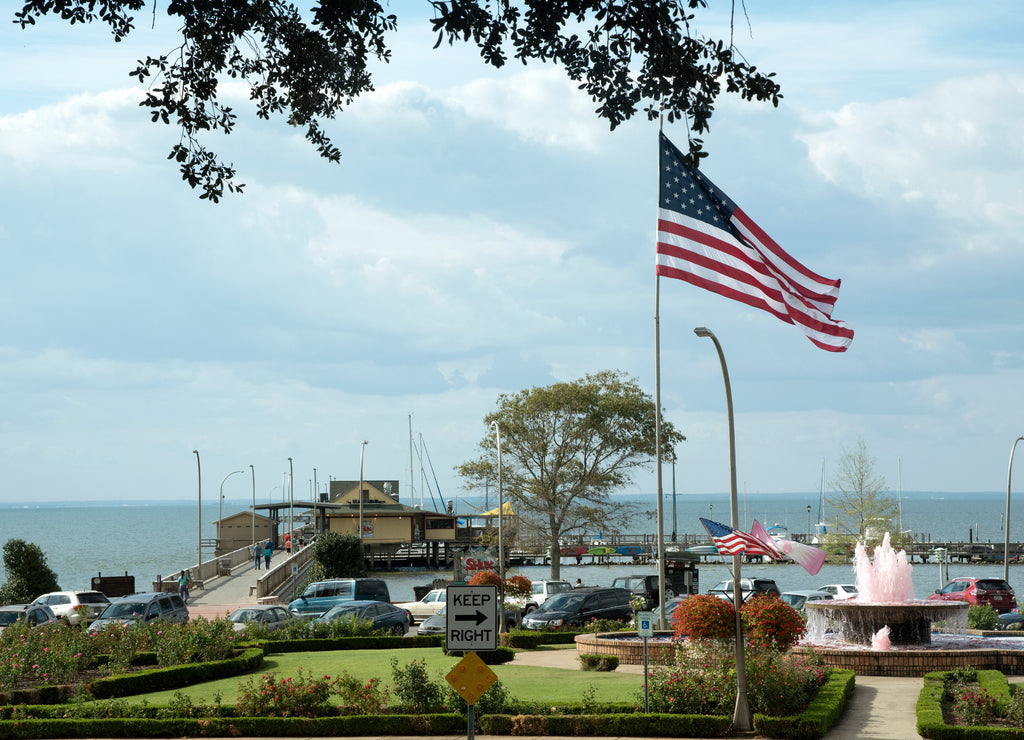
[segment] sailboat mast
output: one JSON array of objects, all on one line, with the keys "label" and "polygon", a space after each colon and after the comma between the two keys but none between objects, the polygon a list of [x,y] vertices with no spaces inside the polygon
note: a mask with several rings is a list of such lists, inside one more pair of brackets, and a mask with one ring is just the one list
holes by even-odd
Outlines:
[{"label": "sailboat mast", "polygon": [[409,505],[411,506],[415,505],[414,484],[413,448],[413,436],[411,420],[412,412],[409,412],[408,416],[409,426],[409,445],[410,467],[410,478]]}]

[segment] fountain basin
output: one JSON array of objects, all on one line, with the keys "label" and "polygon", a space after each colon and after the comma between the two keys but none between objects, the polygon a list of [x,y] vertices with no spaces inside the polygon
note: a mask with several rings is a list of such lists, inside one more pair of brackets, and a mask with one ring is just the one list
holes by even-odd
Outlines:
[{"label": "fountain basin", "polygon": [[924,645],[931,642],[933,622],[943,622],[950,625],[950,631],[962,633],[966,628],[966,619],[969,606],[966,602],[953,602],[914,600],[896,603],[864,603],[854,599],[848,600],[810,601],[805,604],[808,615],[808,639],[813,642],[822,641],[829,633],[836,633],[842,641],[870,646],[873,635],[886,626],[890,629],[889,639],[892,645]]}]

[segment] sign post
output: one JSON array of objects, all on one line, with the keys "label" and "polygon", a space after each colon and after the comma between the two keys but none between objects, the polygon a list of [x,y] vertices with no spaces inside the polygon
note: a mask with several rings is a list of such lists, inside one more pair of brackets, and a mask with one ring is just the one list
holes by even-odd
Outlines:
[{"label": "sign post", "polygon": [[644,686],[644,712],[649,713],[649,684],[648,661],[648,638],[653,637],[653,629],[654,613],[650,611],[640,611],[636,613],[636,620],[638,636],[642,638],[643,646]]}]

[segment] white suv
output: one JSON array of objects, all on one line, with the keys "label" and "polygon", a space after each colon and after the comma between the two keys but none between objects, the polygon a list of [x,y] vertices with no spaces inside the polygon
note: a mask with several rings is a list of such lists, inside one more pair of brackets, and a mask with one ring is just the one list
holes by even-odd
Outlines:
[{"label": "white suv", "polygon": [[89,624],[97,618],[111,602],[105,594],[98,591],[63,591],[44,594],[36,598],[32,604],[44,604],[49,607],[58,619],[72,625]]},{"label": "white suv", "polygon": [[526,599],[522,607],[524,614],[528,614],[536,609],[550,597],[558,593],[568,592],[573,590],[572,585],[567,581],[537,581],[533,583],[533,594]]}]

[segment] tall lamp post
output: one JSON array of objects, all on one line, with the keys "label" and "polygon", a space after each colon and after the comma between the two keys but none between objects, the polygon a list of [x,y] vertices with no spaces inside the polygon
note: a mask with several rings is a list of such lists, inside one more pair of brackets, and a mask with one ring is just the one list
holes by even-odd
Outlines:
[{"label": "tall lamp post", "polygon": [[365,446],[369,443],[365,440],[362,440],[360,448],[360,467],[359,465],[360,476],[358,496],[359,506],[359,518],[358,523],[360,544],[362,544],[363,538],[363,474],[364,454]]},{"label": "tall lamp post", "polygon": [[503,543],[503,502],[501,436],[498,421],[493,421],[490,426],[494,429],[498,456],[498,567],[500,599],[499,633],[506,632],[505,617],[504,552]]},{"label": "tall lamp post", "polygon": [[1005,510],[1004,546],[1003,557],[1004,564],[1003,575],[1003,580],[1008,582],[1009,578],[1008,563],[1009,565],[1010,519],[1010,507],[1011,485],[1012,467],[1014,454],[1017,444],[1024,439],[1024,435],[1020,435],[1014,442],[1010,454],[1007,478],[1007,490]]},{"label": "tall lamp post", "polygon": [[236,470],[225,476],[220,485],[219,500],[219,515],[217,533],[217,538],[218,550],[220,546],[222,522],[223,522],[223,488],[224,484],[228,478],[235,474],[242,474],[244,470]]},{"label": "tall lamp post", "polygon": [[252,508],[251,531],[251,545],[255,545],[255,517],[256,495],[256,491],[254,470],[254,466],[251,464],[249,465],[252,475]]},{"label": "tall lamp post", "polygon": [[807,505],[806,509],[807,513],[807,543],[810,544],[811,540],[811,528],[810,524],[811,506]]},{"label": "tall lamp post", "polygon": [[201,465],[199,452],[194,450],[197,460],[198,499],[198,529],[197,540],[198,548],[196,579],[201,578],[202,550],[201,523],[202,523],[201,502]]},{"label": "tall lamp post", "polygon": [[[733,557],[733,604],[736,609],[735,616],[735,643],[737,686],[737,694],[733,717],[733,729],[744,732],[752,730],[752,712],[748,701],[742,624],[739,608],[742,604],[741,573],[741,555],[736,553]],[[730,454],[730,488],[731,526],[735,529],[739,529],[735,439],[733,408],[730,383],[726,361],[720,343],[712,332],[704,327],[696,327],[693,332],[699,337],[712,339],[720,360],[726,396]]]},{"label": "tall lamp post", "polygon": [[290,533],[293,526],[293,504],[294,486],[293,465],[293,461],[291,457],[288,458],[289,464],[289,516],[288,525],[285,532],[286,535]]}]

